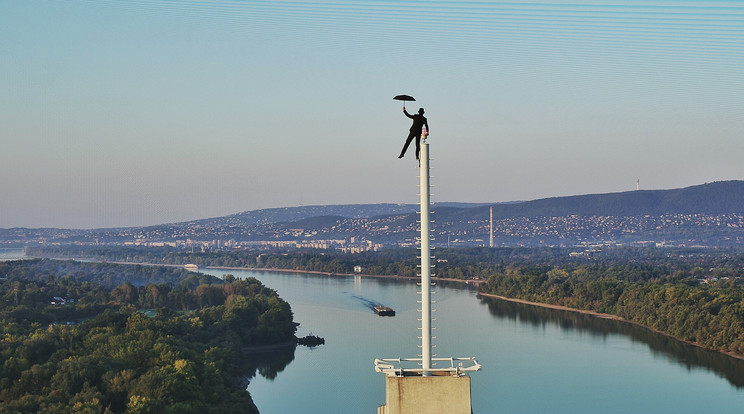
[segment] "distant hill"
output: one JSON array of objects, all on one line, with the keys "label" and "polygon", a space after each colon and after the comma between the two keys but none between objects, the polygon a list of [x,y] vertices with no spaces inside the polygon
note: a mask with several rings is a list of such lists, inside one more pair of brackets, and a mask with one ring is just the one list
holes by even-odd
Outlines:
[{"label": "distant hill", "polygon": [[[251,225],[300,221],[308,218],[324,216],[336,216],[346,218],[364,218],[413,213],[418,212],[418,204],[413,204],[378,203],[378,204],[319,205],[292,207],[272,208],[248,211],[227,216],[199,220],[175,224],[186,224],[191,223],[203,225],[219,225],[232,224]],[[436,206],[442,206],[462,208],[468,208],[485,205],[487,203],[471,203],[446,202],[434,204]]]},{"label": "distant hill", "polygon": [[[529,201],[494,204],[495,242],[506,245],[546,245],[603,242],[611,241],[624,243],[655,242],[688,245],[722,246],[744,243],[744,181],[728,181],[704,184],[680,189],[632,191],[615,193],[557,197]],[[417,205],[355,205],[351,206],[317,206],[294,213],[319,215],[296,220],[274,223],[274,234],[287,234],[290,229],[301,229],[317,238],[343,238],[349,235],[358,235],[387,244],[408,243],[417,236]],[[434,236],[442,243],[447,240],[468,244],[482,244],[488,234],[489,204],[441,203],[433,206]],[[275,220],[294,217],[275,213]],[[333,211],[341,213],[337,215],[327,214]]]},{"label": "distant hill", "polygon": [[[650,190],[558,197],[507,203],[437,203],[433,205],[434,235],[439,243],[471,245],[483,245],[488,236],[489,206],[494,208],[494,239],[498,245],[567,245],[602,242],[719,246],[744,245],[744,181],[723,181],[670,190]],[[198,240],[208,245],[210,241],[329,240],[356,238],[386,245],[413,245],[417,236],[418,205],[384,203],[273,208],[249,211],[222,217],[136,228],[83,230],[45,229],[0,229],[0,243],[7,246],[59,243],[115,243]]]},{"label": "distant hill", "polygon": [[[555,197],[515,203],[494,205],[494,218],[500,219],[512,217],[559,217],[575,215],[584,216],[622,216],[627,217],[649,215],[674,214],[703,214],[714,215],[744,212],[744,181],[720,181],[678,189],[658,190],[641,190],[613,193]],[[488,213],[489,206],[480,206],[451,212],[454,218],[468,219],[468,217],[481,216]]]}]

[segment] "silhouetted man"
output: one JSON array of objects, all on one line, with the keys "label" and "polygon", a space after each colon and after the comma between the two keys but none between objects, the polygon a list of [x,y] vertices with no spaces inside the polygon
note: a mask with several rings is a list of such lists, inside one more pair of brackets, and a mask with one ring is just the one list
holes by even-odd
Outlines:
[{"label": "silhouetted man", "polygon": [[418,114],[410,115],[406,110],[404,105],[403,111],[406,116],[414,120],[410,129],[410,133],[398,158],[403,158],[404,155],[409,145],[414,137],[416,138],[416,159],[419,160],[420,146],[420,139],[424,127],[426,127],[426,134],[428,137],[429,128],[427,120],[423,115],[424,113],[424,109],[420,107]]}]

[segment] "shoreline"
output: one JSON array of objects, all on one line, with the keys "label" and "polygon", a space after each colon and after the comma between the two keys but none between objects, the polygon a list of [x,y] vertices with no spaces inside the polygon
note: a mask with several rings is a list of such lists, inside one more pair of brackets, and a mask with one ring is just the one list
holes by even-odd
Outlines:
[{"label": "shoreline", "polygon": [[298,346],[297,341],[298,338],[295,337],[294,339],[274,344],[245,346],[240,350],[245,354],[252,354],[257,353],[270,352],[280,350],[294,349]]},{"label": "shoreline", "polygon": [[478,292],[477,296],[487,297],[505,301],[546,308],[583,314],[604,319],[614,320],[634,325],[668,337],[680,342],[700,348],[707,351],[723,354],[736,359],[744,360],[744,355],[712,349],[692,341],[685,340],[654,328],[631,320],[626,319],[616,315],[597,312],[588,310],[572,308],[560,305],[556,305],[538,302],[534,302],[515,298],[510,298],[494,294]]},{"label": "shoreline", "polygon": [[[247,270],[260,271],[277,272],[313,274],[334,277],[358,277],[400,280],[418,280],[418,277],[414,276],[384,275],[378,275],[359,273],[344,273],[328,272],[308,270],[273,268],[232,267],[228,266],[203,266],[208,269],[229,270]],[[477,286],[487,281],[470,279],[465,280],[461,279],[448,278],[432,277],[432,281],[439,281],[459,283],[471,286]],[[169,265],[172,266],[179,266],[177,265]]]}]

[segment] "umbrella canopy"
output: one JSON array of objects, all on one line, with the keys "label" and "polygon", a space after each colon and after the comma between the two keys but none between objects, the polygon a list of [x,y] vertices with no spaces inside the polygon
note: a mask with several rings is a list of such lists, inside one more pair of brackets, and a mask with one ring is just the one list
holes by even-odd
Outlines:
[{"label": "umbrella canopy", "polygon": [[408,95],[398,95],[393,98],[394,100],[409,101],[414,101],[416,100],[412,97]]}]

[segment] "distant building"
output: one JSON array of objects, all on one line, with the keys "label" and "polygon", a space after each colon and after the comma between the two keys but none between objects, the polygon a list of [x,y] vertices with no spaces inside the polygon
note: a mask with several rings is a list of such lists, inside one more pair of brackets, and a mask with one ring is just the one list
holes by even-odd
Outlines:
[{"label": "distant building", "polygon": [[71,298],[55,297],[53,297],[53,299],[50,303],[51,305],[55,305],[59,306],[68,304],[76,302],[75,301],[75,300]]}]

